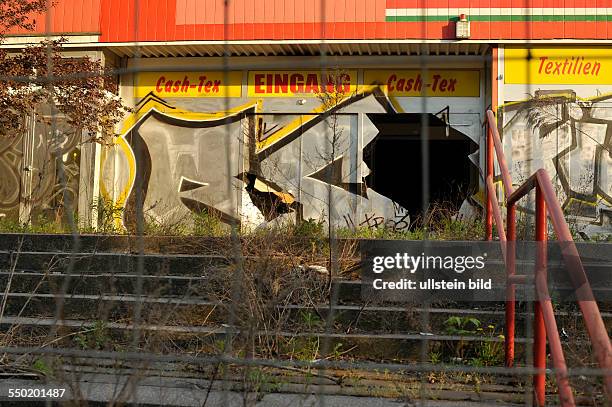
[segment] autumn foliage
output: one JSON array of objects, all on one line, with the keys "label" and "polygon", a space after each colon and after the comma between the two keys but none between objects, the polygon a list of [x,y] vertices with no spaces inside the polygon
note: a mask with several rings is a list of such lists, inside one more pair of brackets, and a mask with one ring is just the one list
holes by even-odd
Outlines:
[{"label": "autumn foliage", "polygon": [[[0,137],[12,137],[25,130],[26,118],[32,116],[38,121],[48,120],[55,114],[65,117],[66,122],[76,129],[84,131],[92,141],[109,143],[114,135],[116,127],[128,110],[117,95],[118,91],[117,79],[107,67],[99,60],[88,57],[68,57],[61,45],[67,40],[62,38],[57,40],[44,40],[18,50],[0,47],[0,108],[3,113],[0,117]],[[5,42],[7,32],[13,28],[29,29],[33,27],[35,16],[44,14],[49,3],[48,0],[3,0],[0,6],[0,46]]]}]

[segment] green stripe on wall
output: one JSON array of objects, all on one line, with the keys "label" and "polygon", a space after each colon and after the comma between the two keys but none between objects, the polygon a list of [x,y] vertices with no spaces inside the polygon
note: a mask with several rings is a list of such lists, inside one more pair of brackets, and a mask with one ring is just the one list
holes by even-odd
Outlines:
[{"label": "green stripe on wall", "polygon": [[[570,22],[583,21],[591,22],[596,21],[604,22],[608,21],[612,21],[612,16],[602,15],[569,15],[565,16],[561,15],[481,15],[477,16],[470,16],[468,21],[489,22],[562,22],[566,21]],[[458,21],[458,17],[440,16],[386,16],[386,22],[437,22]]]}]

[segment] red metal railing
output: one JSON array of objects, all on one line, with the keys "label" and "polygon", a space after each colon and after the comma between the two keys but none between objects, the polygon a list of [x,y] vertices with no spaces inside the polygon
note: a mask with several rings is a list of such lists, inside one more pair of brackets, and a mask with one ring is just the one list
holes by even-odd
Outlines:
[{"label": "red metal railing", "polygon": [[[515,275],[516,223],[516,202],[535,188],[536,193],[536,223],[535,238],[537,242],[535,272],[536,303],[534,309],[534,366],[537,370],[533,379],[535,405],[544,406],[545,400],[546,342],[547,338],[555,370],[560,401],[562,406],[574,406],[575,404],[568,376],[568,371],[555,318],[554,311],[547,287],[547,214],[558,240],[562,247],[562,255],[575,290],[577,300],[599,366],[603,369],[612,369],[612,346],[577,250],[548,174],[544,169],[538,170],[523,184],[514,190],[493,111],[488,110],[487,116],[486,159],[486,190],[487,194],[485,223],[487,240],[493,240],[493,220],[495,222],[505,261],[507,277],[505,313],[506,323],[505,348],[505,366],[512,367],[514,362],[515,306],[515,285],[528,282],[526,275]],[[505,194],[505,204],[507,213],[505,230],[503,219],[494,184],[494,155],[496,155]],[[605,390],[608,397],[612,396],[612,376],[606,371],[604,379]]]}]

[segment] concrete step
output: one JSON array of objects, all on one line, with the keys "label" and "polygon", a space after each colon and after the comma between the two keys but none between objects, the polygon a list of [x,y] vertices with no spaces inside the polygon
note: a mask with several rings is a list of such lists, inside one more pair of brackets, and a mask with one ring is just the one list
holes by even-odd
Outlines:
[{"label": "concrete step", "polygon": [[[158,321],[171,316],[168,322],[174,325],[189,325],[205,320],[207,325],[220,325],[227,321],[229,304],[196,297],[160,297],[147,295],[140,297],[132,295],[102,295],[70,294],[63,297],[63,318],[96,321],[124,321],[130,319],[140,303],[143,319],[149,321]],[[408,332],[445,332],[446,328],[445,323],[449,317],[472,318],[478,320],[483,328],[488,331],[488,326],[493,326],[494,334],[502,334],[505,323],[505,312],[501,304],[487,304],[481,309],[460,308],[450,307],[433,307],[425,308],[409,305],[402,307],[390,305],[369,306],[364,305],[337,305],[333,307],[333,332],[403,333]],[[10,293],[7,299],[4,315],[8,317],[20,317],[53,319],[59,295],[49,294]],[[319,304],[315,307],[303,304],[288,304],[270,308],[265,311],[272,314],[284,315],[286,322],[279,324],[289,329],[305,329],[305,319],[314,319],[311,329],[318,330],[324,326],[330,311],[329,304]],[[568,330],[582,318],[577,306],[557,312],[557,323],[560,329]],[[522,310],[520,305],[516,317],[517,324],[516,335],[524,335],[527,328],[525,322],[533,319],[533,314]],[[604,312],[601,317],[612,325],[612,312]],[[422,318],[426,312],[428,316],[426,322]]]},{"label": "concrete step", "polygon": [[[497,343],[501,348],[503,340],[496,336],[488,336],[441,334],[414,331],[410,332],[386,332],[364,331],[342,332],[335,329],[327,330],[322,326],[306,329],[302,326],[298,327],[287,326],[282,329],[249,331],[229,326],[225,323],[213,323],[205,325],[175,325],[173,320],[143,320],[139,325],[142,341],[141,346],[146,349],[148,341],[158,342],[162,339],[167,340],[171,339],[171,348],[176,352],[195,352],[199,349],[218,350],[219,342],[225,340],[230,332],[237,344],[249,339],[249,335],[254,335],[258,341],[267,340],[281,343],[280,347],[289,355],[294,354],[299,355],[312,354],[316,351],[320,357],[332,356],[334,348],[345,357],[361,360],[394,361],[414,362],[420,360],[423,344],[428,350],[456,344],[463,346],[472,342],[479,346],[483,343]],[[64,340],[56,342],[57,346],[73,347],[77,344],[73,338],[84,332],[98,332],[99,338],[104,338],[102,346],[108,343],[117,348],[129,346],[135,326],[128,320],[102,322],[89,319],[69,319],[59,320],[52,318],[11,317],[7,316],[0,319],[0,326],[11,327],[11,334],[20,337],[44,337],[55,328],[59,327]],[[521,358],[525,344],[533,342],[530,338],[515,337],[517,359]],[[321,355],[324,341],[328,344],[329,354]],[[587,345],[583,340],[574,343]]]},{"label": "concrete step", "polygon": [[[139,277],[142,282],[142,289],[141,293],[157,297],[167,296],[172,298],[193,297],[207,299],[207,293],[214,293],[219,282],[215,275],[219,269],[215,267],[197,268],[198,275],[180,275],[160,273],[152,275],[146,274],[139,276],[128,270],[124,272],[118,271],[108,272],[84,271],[76,271],[71,274],[59,271],[49,273],[43,272],[0,270],[0,294],[5,291],[10,280],[9,293],[61,294],[65,282],[69,281],[65,294],[71,295],[83,295],[98,296],[103,294],[112,295],[128,295],[136,293]],[[362,282],[358,280],[351,280],[335,279],[334,284],[337,295],[337,303],[342,304],[353,304],[360,305],[373,302],[362,296]],[[610,282],[604,283],[595,279],[598,284],[592,283],[594,291],[598,294],[610,292]],[[601,265],[595,265],[589,270],[596,270],[595,275],[603,278],[605,271]],[[505,285],[499,284],[495,287],[499,294],[496,298],[504,299]],[[548,274],[561,273],[558,269],[552,268]],[[479,306],[479,302],[472,301],[470,306]],[[529,291],[528,286],[522,286],[518,289]],[[605,311],[608,303],[602,302],[602,306]],[[494,303],[497,301],[485,301],[484,306],[487,302]],[[502,304],[503,300],[496,303]]]},{"label": "concrete step", "polygon": [[227,250],[231,243],[227,237],[218,238],[203,236],[144,236],[140,237],[127,235],[86,234],[78,235],[76,239],[73,235],[65,234],[36,234],[0,233],[0,250],[5,251],[63,252],[70,253],[77,246],[80,252],[105,252],[128,253],[138,253],[141,249],[148,253],[183,254],[213,254],[223,249]]},{"label": "concrete step", "polygon": [[[141,249],[146,253],[157,254],[217,254],[231,249],[232,244],[229,237],[184,236],[143,236],[90,234],[78,235],[76,241],[74,236],[67,234],[36,234],[0,233],[0,251],[60,252],[71,253],[76,246],[79,252],[89,253],[94,252],[139,253]],[[582,260],[595,262],[612,262],[612,243],[579,242],[575,243]],[[450,246],[470,244],[488,248],[489,258],[501,259],[501,250],[499,242],[465,241],[449,241],[443,242],[437,241],[436,244],[446,244]],[[516,241],[516,250],[518,258],[525,259],[531,259],[535,257],[535,251],[536,243],[532,241]],[[550,239],[547,245],[550,259],[560,258],[561,251],[565,248],[565,244]],[[420,249],[423,245],[423,241],[414,241],[402,240],[401,245],[408,250]],[[340,246],[347,245],[354,245],[358,248],[363,240],[355,239],[338,239]],[[286,241],[308,244],[310,240],[292,237]],[[242,249],[248,255],[250,242],[245,238],[242,243]],[[376,242],[385,242],[380,239]]]},{"label": "concrete step", "polygon": [[201,275],[203,269],[227,265],[231,260],[227,256],[210,254],[203,255],[167,254],[149,254],[142,256],[129,253],[120,253],[98,252],[94,253],[36,252],[24,251],[18,252],[0,251],[0,270],[18,270],[60,272],[66,271],[92,273],[101,272],[134,273],[141,267],[144,274],[167,274],[188,275]]},{"label": "concrete step", "polygon": [[[170,279],[174,277],[193,277],[197,279],[208,276],[214,276],[220,268],[232,267],[230,259],[220,255],[163,255],[151,254],[140,256],[131,254],[99,253],[89,254],[83,253],[72,256],[64,253],[38,252],[24,252],[17,255],[7,252],[0,252],[0,285],[4,284],[9,275],[22,281],[24,285],[23,291],[34,288],[40,282],[46,284],[63,279],[66,274],[77,283],[81,280],[87,280],[88,284],[96,284],[96,279],[103,280],[110,279],[114,282],[127,281],[136,277],[140,273],[147,278],[160,277]],[[602,292],[602,300],[611,300],[612,296],[605,294],[606,290],[612,290],[612,281],[609,277],[612,272],[612,263],[584,261],[583,266],[593,290]],[[566,265],[561,263],[548,263],[548,281],[558,287],[571,287],[571,282]],[[485,268],[472,274],[474,278],[488,278],[493,275],[505,275],[505,266],[502,260],[489,260]],[[517,260],[515,272],[532,278],[534,271],[534,261]],[[265,262],[274,260],[247,258],[245,262],[256,261]],[[358,268],[353,271],[353,276],[359,276],[362,272]],[[498,285],[503,288],[503,281],[499,281]],[[28,284],[33,284],[32,288],[25,288]]]}]

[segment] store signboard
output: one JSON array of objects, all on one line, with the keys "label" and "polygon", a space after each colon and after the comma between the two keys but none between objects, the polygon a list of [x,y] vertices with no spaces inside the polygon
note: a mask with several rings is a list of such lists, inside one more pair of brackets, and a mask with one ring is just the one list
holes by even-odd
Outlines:
[{"label": "store signboard", "polygon": [[348,96],[357,91],[357,70],[323,72],[320,70],[312,71],[249,71],[248,76],[248,97],[317,97],[317,95],[332,94],[342,94]]},{"label": "store signboard", "polygon": [[561,48],[505,48],[504,53],[504,83],[509,84],[540,84],[607,85],[612,83],[612,53],[609,48],[575,48],[563,47]]},{"label": "store signboard", "polygon": [[[428,70],[425,77],[420,69],[412,70],[364,70],[364,85],[379,85],[388,96],[405,97],[480,97],[480,72],[474,69],[468,70],[448,70],[432,69]],[[357,70],[335,71],[323,72],[319,70],[305,70],[287,71],[272,70],[268,71],[249,71],[247,93],[249,98],[294,97],[319,97],[324,94],[339,94],[350,96],[358,91]],[[142,98],[151,92],[163,98],[242,97],[242,71],[231,71],[226,74],[221,71],[192,71],[190,72],[144,72],[136,75],[134,97]]]},{"label": "store signboard", "polygon": [[480,72],[477,70],[450,70],[430,69],[425,72],[417,69],[413,70],[366,70],[364,74],[364,84],[368,85],[379,84],[389,96],[406,97],[417,97],[421,96],[434,97],[476,97],[480,96]]},{"label": "store signboard", "polygon": [[220,98],[227,97],[241,97],[242,85],[242,72],[238,71],[232,71],[225,73],[221,71],[194,71],[190,72],[144,72],[136,75],[134,97],[141,98],[152,92],[163,98],[183,98],[216,97]]}]

